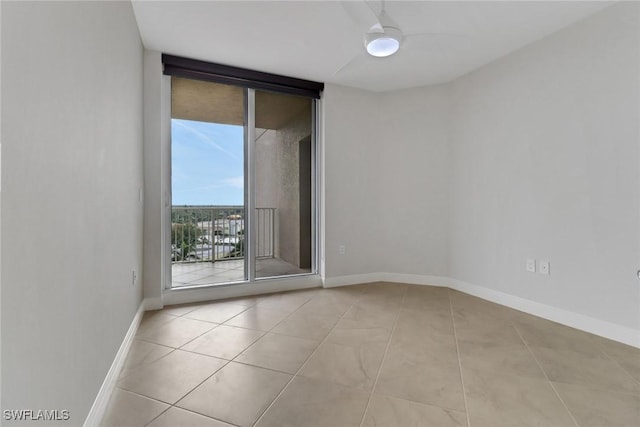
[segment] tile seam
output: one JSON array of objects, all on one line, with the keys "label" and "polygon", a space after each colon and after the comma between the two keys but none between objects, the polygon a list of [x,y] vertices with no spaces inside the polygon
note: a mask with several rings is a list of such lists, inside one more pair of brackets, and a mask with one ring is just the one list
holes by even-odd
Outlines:
[{"label": "tile seam", "polygon": [[572,420],[576,427],[579,427],[579,425],[573,414],[567,405],[564,401],[551,380],[549,378],[547,374],[542,365],[537,358],[513,321],[510,322],[512,326],[520,338],[540,369],[543,373],[547,382],[550,386],[557,397],[560,401]]},{"label": "tile seam", "polygon": [[368,400],[361,418],[360,427],[362,427],[365,421],[365,418],[370,406],[381,372],[388,353],[393,336],[396,329],[399,318],[406,299],[406,295],[408,290],[408,286],[405,286],[403,294],[402,301],[398,310],[397,311],[391,331],[388,338],[386,347],[375,378],[374,383],[369,394]]},{"label": "tile seam", "polygon": [[[264,416],[286,390],[307,364],[310,359],[316,354],[318,350],[327,340],[329,336],[339,322],[346,314],[356,303],[360,299],[358,298],[352,302],[348,309],[344,311],[344,312],[336,322],[331,329],[310,355],[308,356],[300,367],[296,372],[275,397],[271,402],[260,415],[252,425],[254,426],[257,425]],[[315,295],[309,299],[291,314],[295,313],[315,297]]]},{"label": "tile seam", "polygon": [[453,301],[451,297],[451,291],[452,290],[448,289],[447,293],[449,300],[449,306],[453,331],[454,339],[456,346],[456,353],[458,361],[458,365],[460,376],[463,397],[465,408],[467,422],[467,426],[471,427],[470,415],[468,406],[466,389],[464,381],[464,377],[463,373],[460,353],[454,314],[453,307]]}]

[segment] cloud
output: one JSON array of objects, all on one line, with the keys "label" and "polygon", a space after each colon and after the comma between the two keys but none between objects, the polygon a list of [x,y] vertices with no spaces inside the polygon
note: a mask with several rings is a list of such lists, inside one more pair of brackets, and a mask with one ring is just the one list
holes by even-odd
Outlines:
[{"label": "cloud", "polygon": [[244,177],[242,176],[237,176],[235,177],[227,178],[222,180],[222,182],[232,187],[243,190],[244,188]]},{"label": "cloud", "polygon": [[218,144],[208,135],[188,125],[188,121],[186,122],[182,120],[172,119],[172,125],[176,125],[181,127],[195,136],[201,141],[224,153],[233,158],[239,160],[238,156],[231,152],[227,150]]},{"label": "cloud", "polygon": [[227,188],[231,187],[237,189],[244,190],[244,180],[243,176],[237,176],[235,177],[223,178],[209,185],[203,186],[193,187],[182,189],[181,188],[180,192],[197,192]]}]

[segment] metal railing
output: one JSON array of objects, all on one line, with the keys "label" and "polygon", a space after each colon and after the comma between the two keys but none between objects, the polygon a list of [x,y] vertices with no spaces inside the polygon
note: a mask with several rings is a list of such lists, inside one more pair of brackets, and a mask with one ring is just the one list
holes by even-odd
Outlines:
[{"label": "metal railing", "polygon": [[[245,254],[245,233],[244,206],[172,206],[171,223],[172,263],[243,259]],[[256,257],[263,258],[274,258],[274,238],[275,208],[256,208],[257,225],[256,236]]]},{"label": "metal railing", "polygon": [[275,208],[256,208],[256,258],[274,258],[275,242],[274,230],[275,218]]}]

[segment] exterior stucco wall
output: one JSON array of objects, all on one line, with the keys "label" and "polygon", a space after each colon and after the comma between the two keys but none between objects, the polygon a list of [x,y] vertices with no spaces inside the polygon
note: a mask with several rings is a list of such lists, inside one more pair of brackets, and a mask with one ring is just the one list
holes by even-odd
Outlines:
[{"label": "exterior stucco wall", "polygon": [[296,266],[300,266],[300,167],[299,162],[300,154],[299,143],[311,134],[311,111],[304,110],[279,129],[275,130],[256,129],[256,207],[262,207],[275,208],[275,256]]}]

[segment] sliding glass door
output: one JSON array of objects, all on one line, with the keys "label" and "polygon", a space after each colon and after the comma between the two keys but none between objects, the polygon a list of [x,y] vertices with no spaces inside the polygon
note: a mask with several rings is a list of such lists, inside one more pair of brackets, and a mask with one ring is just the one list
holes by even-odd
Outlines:
[{"label": "sliding glass door", "polygon": [[315,100],[308,97],[257,90],[244,87],[177,77],[171,77],[171,261],[172,265],[171,288],[242,283],[269,278],[316,273],[315,159]]},{"label": "sliding glass door", "polygon": [[312,201],[314,196],[313,179],[314,142],[312,137],[313,129],[313,100],[306,97],[260,91],[255,91],[255,196],[256,216],[255,220],[256,252],[256,278],[308,273],[312,272],[313,242],[313,228]]},{"label": "sliding glass door", "polygon": [[245,181],[245,90],[240,87],[182,78],[172,78],[171,121],[171,194],[172,198],[171,237],[172,287],[178,287],[225,283],[241,282],[246,280],[245,232],[246,228]]}]

